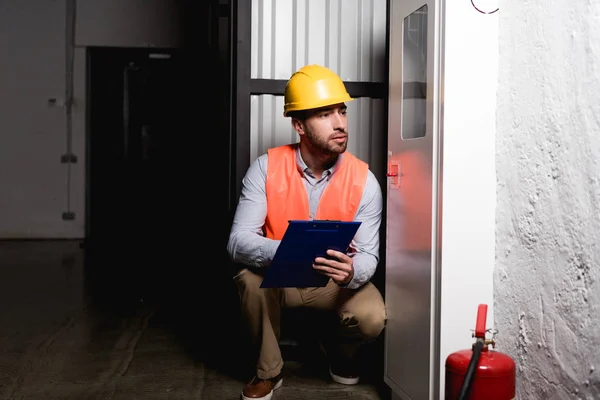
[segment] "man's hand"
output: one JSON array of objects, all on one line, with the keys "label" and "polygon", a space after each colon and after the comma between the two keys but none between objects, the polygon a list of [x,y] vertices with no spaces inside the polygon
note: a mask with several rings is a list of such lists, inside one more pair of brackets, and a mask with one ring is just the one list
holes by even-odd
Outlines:
[{"label": "man's hand", "polygon": [[320,273],[329,277],[337,284],[346,284],[350,282],[354,275],[353,263],[352,258],[341,252],[333,250],[328,250],[327,255],[332,258],[317,257],[314,261],[313,268]]}]

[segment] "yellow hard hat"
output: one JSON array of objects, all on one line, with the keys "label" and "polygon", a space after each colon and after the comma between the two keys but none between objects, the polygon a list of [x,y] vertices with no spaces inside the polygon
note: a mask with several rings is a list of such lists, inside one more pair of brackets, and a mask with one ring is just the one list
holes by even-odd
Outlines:
[{"label": "yellow hard hat", "polygon": [[340,77],[331,70],[325,67],[313,64],[305,66],[300,69],[293,74],[286,85],[284,97],[284,116],[287,117],[290,112],[312,109],[353,100],[347,92],[344,84]]}]

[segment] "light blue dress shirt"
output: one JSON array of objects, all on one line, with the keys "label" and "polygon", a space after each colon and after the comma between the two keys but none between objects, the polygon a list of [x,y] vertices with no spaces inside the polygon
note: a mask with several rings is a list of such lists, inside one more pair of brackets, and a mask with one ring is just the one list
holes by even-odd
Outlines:
[{"label": "light blue dress shirt", "polygon": [[[273,258],[280,241],[264,237],[263,228],[267,213],[266,178],[268,159],[267,154],[262,154],[251,164],[243,179],[241,193],[235,214],[226,250],[234,261],[249,266],[259,268],[268,266]],[[354,220],[362,222],[350,246],[349,256],[353,257],[354,277],[345,287],[356,289],[360,287],[370,280],[374,274],[379,261],[379,231],[382,215],[382,194],[380,185],[373,173],[369,170],[365,188]],[[296,152],[298,165],[304,173],[303,178],[309,202],[311,220],[316,213],[321,195],[335,173],[343,154],[338,159],[335,165],[323,173],[321,179],[317,180],[303,160],[297,145]]]}]

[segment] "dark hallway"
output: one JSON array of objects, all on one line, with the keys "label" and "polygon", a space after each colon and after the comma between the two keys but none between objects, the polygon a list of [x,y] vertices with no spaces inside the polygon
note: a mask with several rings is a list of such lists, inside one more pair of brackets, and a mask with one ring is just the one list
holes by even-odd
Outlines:
[{"label": "dark hallway", "polygon": [[[160,259],[145,277],[143,271],[149,260],[108,253],[91,261],[77,241],[2,241],[0,245],[0,300],[2,307],[0,330],[0,400],[45,400],[216,399],[237,399],[249,372],[244,355],[244,336],[236,306],[235,292],[225,277],[219,279],[215,273],[207,280],[194,279],[191,268],[172,269],[180,260],[173,256],[170,263]],[[388,399],[388,394],[378,368],[369,368],[360,385],[347,387],[330,382],[325,361],[317,350],[305,351],[309,346],[283,346],[286,355],[285,382],[273,399]],[[137,263],[137,268],[128,268],[129,263]],[[195,269],[202,267],[194,261]]]}]

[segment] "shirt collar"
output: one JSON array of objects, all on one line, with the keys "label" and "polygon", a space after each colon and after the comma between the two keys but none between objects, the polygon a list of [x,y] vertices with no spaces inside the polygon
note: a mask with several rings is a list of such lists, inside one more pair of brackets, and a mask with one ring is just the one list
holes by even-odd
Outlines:
[{"label": "shirt collar", "polygon": [[[308,166],[307,166],[302,158],[299,144],[296,144],[296,150],[295,148],[296,156],[296,163],[299,171],[306,174],[312,174],[312,172]],[[324,171],[324,176],[332,176],[339,168],[343,155],[343,153],[339,155],[339,156],[334,165],[330,168]]]}]

